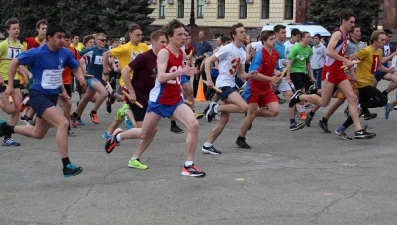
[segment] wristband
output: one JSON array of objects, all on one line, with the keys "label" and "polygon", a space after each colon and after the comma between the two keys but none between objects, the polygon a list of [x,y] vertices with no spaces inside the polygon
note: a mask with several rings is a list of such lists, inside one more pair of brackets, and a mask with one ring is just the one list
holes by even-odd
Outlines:
[{"label": "wristband", "polygon": [[101,73],[106,76],[110,74],[106,72],[107,73],[103,72],[105,73]]}]

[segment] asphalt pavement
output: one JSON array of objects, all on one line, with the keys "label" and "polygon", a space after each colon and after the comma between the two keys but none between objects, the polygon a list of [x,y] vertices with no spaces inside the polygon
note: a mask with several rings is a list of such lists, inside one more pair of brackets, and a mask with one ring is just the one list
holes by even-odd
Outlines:
[{"label": "asphalt pavement", "polygon": [[[317,112],[311,126],[295,132],[289,131],[289,122],[286,103],[281,106],[280,116],[273,118],[257,118],[247,136],[247,141],[253,149],[239,149],[235,143],[244,115],[234,114],[225,129],[214,145],[224,153],[220,155],[201,154],[201,145],[206,141],[215,122],[209,123],[204,118],[200,120],[199,142],[194,163],[208,174],[205,178],[193,178],[180,175],[185,156],[185,134],[175,134],[170,131],[169,119],[161,119],[159,130],[152,144],[140,159],[150,167],[145,171],[127,168],[128,161],[137,147],[139,140],[125,140],[110,154],[106,154],[104,149],[105,141],[101,136],[115,115],[107,113],[104,104],[98,112],[100,123],[96,125],[90,122],[88,114],[92,106],[90,102],[82,117],[86,125],[73,129],[78,137],[69,137],[70,161],[85,168],[80,175],[65,179],[62,174],[62,164],[55,143],[55,129],[51,128],[44,139],[38,140],[15,135],[14,139],[22,143],[20,147],[0,147],[0,224],[8,225],[121,224],[217,225],[306,224],[396,224],[397,218],[397,144],[396,131],[397,111],[391,112],[389,120],[384,119],[384,108],[370,109],[379,116],[371,121],[361,121],[368,126],[368,131],[377,133],[377,137],[370,140],[343,140],[333,132],[346,118],[343,114],[344,106],[338,110],[330,120],[329,126],[332,133],[324,133],[316,123],[327,111],[323,108]],[[202,112],[208,103],[198,102],[196,109]],[[388,84],[384,81],[380,86],[381,91]],[[353,137],[353,127],[346,131]],[[121,104],[117,103],[113,107],[114,112]],[[0,118],[9,118],[2,111]],[[394,101],[394,92],[388,97]],[[76,93],[73,98],[74,106],[77,99]]]}]

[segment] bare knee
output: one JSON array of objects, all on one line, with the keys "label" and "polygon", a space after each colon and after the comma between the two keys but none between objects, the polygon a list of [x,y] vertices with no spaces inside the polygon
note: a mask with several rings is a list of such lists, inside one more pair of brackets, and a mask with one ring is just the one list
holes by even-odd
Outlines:
[{"label": "bare knee", "polygon": [[191,132],[198,132],[199,128],[199,122],[196,120],[195,119],[193,123],[189,123],[188,127],[186,128]]},{"label": "bare knee", "polygon": [[244,113],[248,112],[248,107],[249,109],[248,105],[245,105],[241,107],[239,111],[239,113]]},{"label": "bare knee", "polygon": [[271,117],[275,117],[279,115],[279,110],[275,111],[268,111],[270,112],[269,115]]}]

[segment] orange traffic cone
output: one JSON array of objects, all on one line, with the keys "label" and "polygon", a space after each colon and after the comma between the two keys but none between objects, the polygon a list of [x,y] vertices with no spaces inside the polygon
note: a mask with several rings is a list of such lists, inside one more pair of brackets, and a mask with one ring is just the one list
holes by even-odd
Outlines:
[{"label": "orange traffic cone", "polygon": [[196,101],[200,102],[204,102],[206,101],[203,89],[203,81],[201,80],[200,79],[199,84],[196,97],[195,100]]}]

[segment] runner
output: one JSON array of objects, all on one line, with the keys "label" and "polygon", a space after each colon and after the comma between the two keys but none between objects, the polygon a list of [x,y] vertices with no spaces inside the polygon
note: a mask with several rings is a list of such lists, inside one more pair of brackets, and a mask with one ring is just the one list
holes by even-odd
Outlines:
[{"label": "runner", "polygon": [[[175,19],[164,26],[165,35],[169,43],[167,47],[160,50],[157,60],[157,77],[155,83],[155,87],[151,90],[146,114],[142,126],[141,137],[142,139],[137,150],[130,161],[138,160],[151,142],[149,141],[156,132],[161,117],[169,117],[173,116],[187,127],[186,146],[187,151],[186,160],[182,169],[182,175],[197,177],[204,177],[205,173],[198,168],[193,162],[195,151],[197,146],[199,125],[192,111],[188,106],[184,104],[181,94],[180,77],[183,74],[193,76],[197,73],[197,69],[188,65],[184,65],[183,61],[185,54],[180,48],[183,46],[186,39],[185,34],[185,26]],[[143,164],[139,169],[147,169],[147,166]],[[117,136],[112,138],[114,142]]]},{"label": "runner", "polygon": [[[13,83],[14,87],[13,96],[13,103],[9,101],[8,97],[4,94],[0,94],[1,101],[0,102],[0,108],[5,112],[11,116],[8,122],[11,126],[15,126],[18,122],[19,117],[20,113],[19,106],[21,103],[21,98],[22,98],[20,89],[21,87],[20,80],[18,79],[23,73],[25,79],[24,83],[28,84],[28,77],[24,74],[30,74],[24,66],[19,66],[17,76],[13,82],[9,82],[8,71],[10,64],[11,60],[17,57],[20,53],[26,51],[22,44],[18,40],[20,30],[19,26],[19,22],[15,17],[6,21],[6,27],[8,35],[7,39],[0,43],[0,93],[3,93],[6,89],[6,85]],[[12,139],[10,135],[5,135],[3,141],[2,146],[20,146],[20,143]]]},{"label": "runner", "polygon": [[209,137],[202,147],[202,152],[210,154],[221,154],[221,152],[212,145],[222,132],[228,121],[231,113],[246,113],[248,109],[248,105],[237,91],[235,78],[237,71],[241,79],[247,79],[251,76],[255,76],[257,72],[245,73],[245,68],[246,53],[241,46],[245,42],[246,36],[244,25],[242,23],[238,23],[231,26],[230,35],[233,41],[229,44],[219,49],[220,50],[208,58],[205,62],[205,67],[207,78],[205,82],[209,89],[215,86],[211,79],[210,75],[210,71],[212,63],[219,60],[219,74],[216,81],[216,87],[222,91],[221,98],[224,103],[219,105],[215,102],[211,102],[208,110],[206,114],[206,118],[208,122],[211,122],[215,115],[220,114],[220,120],[215,125]]},{"label": "runner", "polygon": [[106,90],[102,81],[103,65],[103,53],[109,50],[105,49],[106,41],[106,35],[102,33],[98,33],[96,36],[96,46],[90,48],[86,48],[79,53],[84,57],[87,57],[87,70],[88,76],[94,76],[92,77],[86,77],[86,80],[88,87],[87,91],[84,95],[79,104],[77,108],[71,115],[72,126],[77,128],[77,118],[80,117],[84,110],[90,100],[94,97],[95,101],[95,104],[89,115],[91,119],[92,123],[97,124],[99,123],[97,112],[99,108],[109,94],[107,90]]},{"label": "runner", "polygon": [[280,75],[282,73],[275,69],[277,63],[279,59],[279,54],[274,50],[276,39],[274,31],[267,31],[261,33],[260,39],[263,44],[263,48],[257,52],[250,65],[249,71],[257,71],[257,74],[255,78],[251,77],[248,80],[243,94],[244,98],[248,105],[248,112],[241,126],[240,134],[235,143],[241,148],[251,148],[251,146],[246,143],[246,134],[250,126],[256,117],[274,117],[278,115],[280,110],[280,106],[277,98],[273,90],[270,85],[271,81],[278,85],[281,81],[281,77],[273,76],[273,74]]},{"label": "runner", "polygon": [[70,162],[68,154],[68,121],[56,107],[57,100],[62,90],[62,95],[66,95],[65,89],[61,90],[62,84],[62,71],[65,65],[69,67],[79,80],[82,87],[86,86],[83,74],[78,63],[73,57],[72,53],[68,49],[64,48],[64,41],[65,29],[59,25],[52,25],[47,31],[47,44],[23,53],[19,54],[17,58],[11,61],[8,74],[9,85],[4,93],[7,98],[14,93],[14,76],[19,65],[31,65],[34,82],[30,92],[30,105],[37,114],[36,125],[32,126],[27,125],[21,126],[11,126],[4,120],[0,120],[0,136],[9,135],[16,133],[38,139],[42,139],[52,125],[57,129],[56,138],[56,143],[62,160],[64,177],[75,176],[83,171],[83,167],[78,167]]}]

